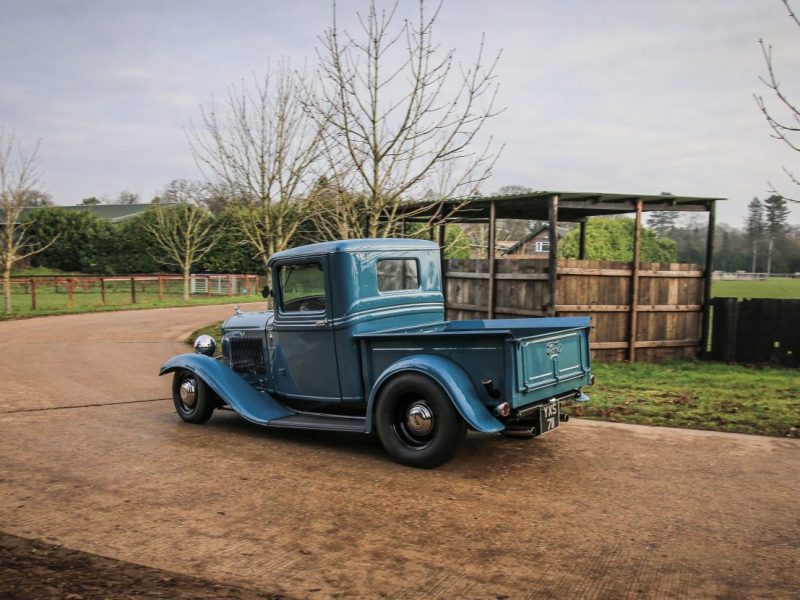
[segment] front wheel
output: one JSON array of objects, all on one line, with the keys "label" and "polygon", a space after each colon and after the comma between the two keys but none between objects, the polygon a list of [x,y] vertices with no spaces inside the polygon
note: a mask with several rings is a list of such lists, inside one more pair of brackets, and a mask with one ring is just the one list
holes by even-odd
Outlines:
[{"label": "front wheel", "polygon": [[379,394],[375,416],[376,429],[383,445],[389,454],[399,463],[420,468],[434,468],[450,460],[460,449],[468,432],[466,424],[439,385],[426,376],[416,373],[403,373],[392,378],[383,388]]},{"label": "front wheel", "polygon": [[177,412],[184,421],[197,424],[205,423],[211,416],[216,406],[214,394],[205,382],[192,372],[184,368],[175,372],[172,387],[173,401]]}]

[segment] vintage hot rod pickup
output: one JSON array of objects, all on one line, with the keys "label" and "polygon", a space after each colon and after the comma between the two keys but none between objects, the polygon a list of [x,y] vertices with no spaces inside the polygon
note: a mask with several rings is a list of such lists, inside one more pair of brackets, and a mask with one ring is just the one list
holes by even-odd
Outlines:
[{"label": "vintage hot rod pickup", "polygon": [[241,313],[238,309],[222,326],[222,359],[214,359],[216,343],[210,336],[200,336],[195,343],[195,353],[175,356],[163,365],[159,374],[174,373],[172,390],[175,407],[183,421],[204,423],[216,408],[230,408],[251,422],[274,427],[377,433],[387,452],[401,464],[432,468],[455,456],[469,429],[533,437],[552,431],[569,418],[560,411],[562,402],[589,400],[579,389],[592,382],[588,340],[589,318],[537,318],[502,320],[445,321],[439,249],[433,242],[407,239],[370,239],[319,243],[275,253],[269,260],[274,290],[265,289],[264,296],[274,296],[275,311]]}]

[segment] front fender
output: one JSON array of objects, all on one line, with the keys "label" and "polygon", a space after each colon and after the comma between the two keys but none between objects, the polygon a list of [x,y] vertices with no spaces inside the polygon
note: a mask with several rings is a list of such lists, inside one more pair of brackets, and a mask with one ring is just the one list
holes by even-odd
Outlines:
[{"label": "front fender", "polygon": [[247,420],[264,425],[270,421],[291,415],[296,413],[289,410],[267,393],[258,391],[237,373],[228,368],[223,362],[204,355],[196,354],[181,354],[171,358],[162,365],[159,375],[163,375],[181,369],[186,369],[193,372],[210,386],[230,407]]},{"label": "front fender", "polygon": [[481,432],[498,432],[506,427],[493,416],[477,395],[474,386],[465,371],[453,361],[443,357],[432,355],[418,355],[404,358],[394,363],[382,373],[373,386],[369,396],[366,417],[366,431],[371,432],[374,403],[383,384],[392,376],[401,372],[419,372],[431,378],[439,384],[451,400],[461,416],[474,429]]}]

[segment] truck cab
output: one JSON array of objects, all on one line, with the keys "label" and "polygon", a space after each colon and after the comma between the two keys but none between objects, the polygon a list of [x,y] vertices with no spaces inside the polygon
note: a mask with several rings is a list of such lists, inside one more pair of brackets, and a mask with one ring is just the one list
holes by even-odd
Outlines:
[{"label": "truck cab", "polygon": [[185,421],[206,421],[216,408],[231,408],[247,419],[267,426],[371,432],[376,431],[388,452],[401,463],[431,468],[453,457],[469,429],[535,437],[556,429],[564,418],[559,407],[567,400],[587,400],[579,388],[592,382],[588,341],[589,319],[576,318],[446,321],[439,249],[433,242],[409,239],[371,239],[327,242],[287,250],[273,255],[268,262],[274,288],[265,290],[273,299],[274,310],[246,313],[237,312],[222,325],[222,358],[218,360],[207,354],[216,341],[196,341],[196,353],[174,357],[162,367],[161,373],[175,373],[172,392],[177,411]]}]

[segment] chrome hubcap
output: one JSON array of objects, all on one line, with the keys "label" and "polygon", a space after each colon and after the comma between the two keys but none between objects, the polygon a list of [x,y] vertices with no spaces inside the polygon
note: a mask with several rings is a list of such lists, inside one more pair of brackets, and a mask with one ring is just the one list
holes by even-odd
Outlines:
[{"label": "chrome hubcap", "polygon": [[197,396],[196,389],[196,384],[194,379],[187,379],[180,386],[179,394],[181,402],[188,407],[191,407],[195,404]]},{"label": "chrome hubcap", "polygon": [[433,413],[424,401],[416,401],[409,408],[406,415],[406,425],[411,433],[418,436],[426,436],[432,432],[434,424],[434,418]]}]

